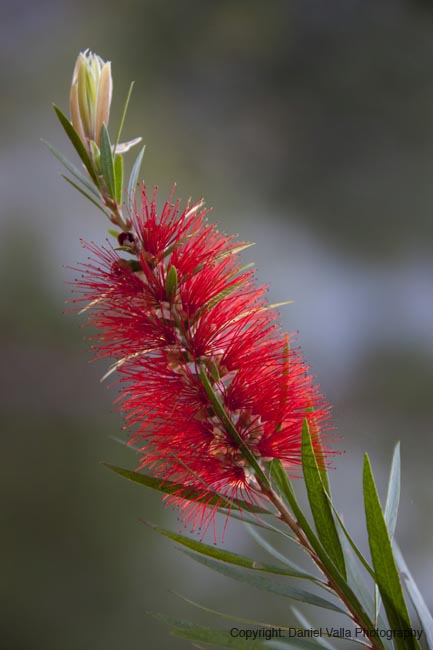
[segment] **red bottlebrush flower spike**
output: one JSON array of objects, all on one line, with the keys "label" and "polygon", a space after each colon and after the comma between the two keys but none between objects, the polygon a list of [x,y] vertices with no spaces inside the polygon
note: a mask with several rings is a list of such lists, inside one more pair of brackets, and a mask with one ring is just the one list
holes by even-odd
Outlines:
[{"label": "red bottlebrush flower spike", "polygon": [[[121,407],[131,432],[130,442],[137,445],[142,455],[140,468],[148,468],[157,476],[197,490],[211,490],[229,500],[239,497],[254,504],[258,494],[256,481],[243,452],[214,408],[202,380],[203,372],[233,426],[259,464],[277,458],[289,470],[300,463],[302,422],[306,418],[317,437],[328,417],[328,408],[315,387],[298,350],[289,349],[288,339],[277,323],[278,313],[265,300],[266,288],[255,283],[252,271],[240,268],[239,251],[247,246],[220,232],[206,221],[207,210],[199,203],[180,209],[180,203],[171,204],[171,196],[158,217],[155,192],[151,200],[143,189],[140,205],[136,205],[131,231],[119,235],[120,250],[86,245],[93,255],[77,284],[89,315],[88,324],[98,328],[96,356],[114,358],[113,368],[121,373]],[[205,528],[212,522],[217,506],[183,500],[180,493],[168,499],[182,508],[185,521]]]}]

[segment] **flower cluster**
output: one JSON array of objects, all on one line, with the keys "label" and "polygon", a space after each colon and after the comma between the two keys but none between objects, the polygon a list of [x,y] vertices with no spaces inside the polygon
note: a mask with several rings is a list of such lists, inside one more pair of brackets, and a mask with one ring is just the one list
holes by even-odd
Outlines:
[{"label": "flower cluster", "polygon": [[[211,491],[229,500],[241,498],[252,503],[257,499],[257,483],[243,452],[246,446],[260,465],[277,457],[289,470],[300,463],[302,423],[306,417],[313,433],[328,419],[328,408],[317,391],[298,351],[289,347],[289,339],[276,322],[279,313],[265,301],[266,287],[256,285],[252,269],[240,266],[239,252],[248,246],[221,232],[207,221],[207,212],[202,203],[188,204],[183,208],[170,197],[158,216],[155,191],[151,198],[143,188],[140,201],[136,201],[131,230],[118,234],[119,248],[88,246],[92,254],[77,282],[80,296],[76,301],[86,301],[90,325],[97,328],[96,355],[114,359],[112,369],[121,372],[121,408],[131,432],[130,440],[142,454],[140,467],[151,469],[155,475],[198,490]],[[182,507],[184,518],[193,526],[208,526],[217,506],[184,500],[181,493],[169,498]],[[227,417],[245,445],[240,446],[227,430]],[[214,399],[224,408],[225,418],[216,412]],[[209,385],[213,393],[214,400],[209,400]]]}]

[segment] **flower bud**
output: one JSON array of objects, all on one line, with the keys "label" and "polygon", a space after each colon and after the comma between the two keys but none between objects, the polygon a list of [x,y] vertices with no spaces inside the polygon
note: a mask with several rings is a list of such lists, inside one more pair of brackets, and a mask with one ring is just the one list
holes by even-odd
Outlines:
[{"label": "flower bud", "polygon": [[99,146],[101,134],[102,124],[108,125],[113,86],[111,72],[111,63],[103,61],[101,57],[87,50],[79,54],[75,65],[70,94],[70,115],[72,124],[92,158],[92,141]]}]

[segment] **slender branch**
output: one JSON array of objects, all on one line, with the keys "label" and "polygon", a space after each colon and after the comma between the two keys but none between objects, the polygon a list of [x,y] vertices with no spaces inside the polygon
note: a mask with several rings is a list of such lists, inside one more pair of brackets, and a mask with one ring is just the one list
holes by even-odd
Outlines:
[{"label": "slender branch", "polygon": [[364,630],[365,635],[369,640],[371,650],[383,650],[383,646],[380,640],[369,632],[370,630],[354,608],[351,602],[341,590],[333,577],[323,563],[317,554],[299,523],[272,487],[267,482],[262,484],[259,477],[257,477],[262,493],[275,507],[279,513],[279,518],[288,525],[318,568],[326,578],[329,586],[345,605],[349,612],[354,623]]}]

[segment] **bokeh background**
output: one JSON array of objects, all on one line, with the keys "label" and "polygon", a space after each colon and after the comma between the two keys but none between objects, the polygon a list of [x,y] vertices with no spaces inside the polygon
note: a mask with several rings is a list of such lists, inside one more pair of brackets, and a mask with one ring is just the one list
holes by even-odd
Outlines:
[{"label": "bokeh background", "polygon": [[[124,136],[143,135],[147,146],[142,173],[148,185],[158,184],[163,197],[176,180],[179,196],[206,197],[220,226],[258,244],[245,258],[257,261],[259,279],[270,284],[271,301],[295,300],[281,312],[285,328],[295,331],[316,376],[332,405],[344,455],[336,458],[332,477],[338,504],[364,547],[361,475],[363,450],[371,454],[382,497],[394,442],[402,440],[403,488],[398,538],[428,603],[433,606],[433,492],[432,488],[433,420],[433,6],[426,0],[259,1],[213,0],[73,0],[2,0],[0,11],[1,120],[0,171],[2,237],[0,241],[1,425],[0,646],[6,650],[130,650],[139,648],[183,650],[190,644],[170,637],[166,628],[144,614],[145,610],[163,611],[199,621],[204,616],[172,595],[173,590],[214,608],[287,625],[292,621],[288,602],[246,591],[243,586],[203,571],[141,524],[142,516],[179,530],[176,514],[161,507],[160,498],[114,476],[99,464],[100,459],[134,468],[138,459],[115,440],[121,424],[111,405],[115,395],[99,382],[104,365],[90,364],[77,315],[62,315],[71,273],[63,267],[84,259],[79,237],[102,241],[107,230],[101,214],[58,177],[59,165],[40,141],[41,136],[72,156],[50,105],[53,100],[66,110],[72,68],[78,51],[89,47],[113,63],[115,85],[114,122],[132,78],[136,83]],[[226,536],[225,546],[254,553],[242,527],[232,526]],[[323,613],[309,610],[314,623],[330,621]]]}]

